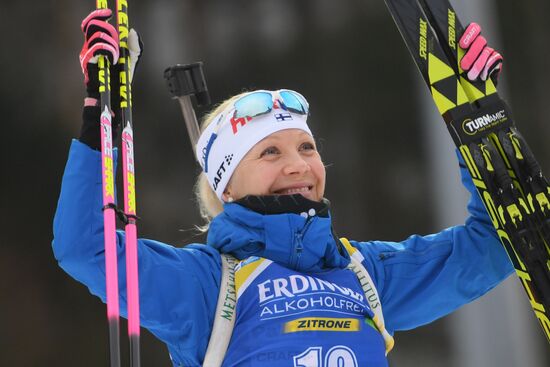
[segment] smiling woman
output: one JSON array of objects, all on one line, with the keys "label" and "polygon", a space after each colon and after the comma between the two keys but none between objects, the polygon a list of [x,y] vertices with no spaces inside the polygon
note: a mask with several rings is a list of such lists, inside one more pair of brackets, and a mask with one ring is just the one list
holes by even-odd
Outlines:
[{"label": "smiling woman", "polygon": [[[201,210],[209,224],[206,244],[195,243],[179,248],[145,238],[138,239],[141,324],[166,344],[174,366],[388,366],[387,354],[393,347],[393,333],[397,330],[407,330],[430,322],[477,298],[501,282],[513,269],[467,172],[461,163],[464,186],[472,193],[467,223],[427,236],[412,236],[400,242],[375,241],[359,242],[337,237],[333,229],[329,202],[325,197],[325,169],[308,124],[309,104],[299,92],[283,89],[277,91],[259,90],[240,94],[224,102],[207,116],[195,151],[202,169],[197,186]],[[97,99],[97,85],[87,71],[93,69],[94,54],[83,67],[89,94],[84,103],[83,126],[80,138],[72,142],[54,222],[53,250],[60,266],[102,299],[106,299],[104,237],[99,128],[100,109]],[[219,345],[218,320],[228,318],[235,321],[224,346],[210,353],[211,345]],[[99,17],[87,36],[100,42],[107,27],[105,17]],[[124,267],[126,254],[126,234],[118,230],[116,236],[119,266]],[[115,63],[117,42],[112,40],[108,49]],[[127,314],[126,296],[119,299],[122,316]],[[126,289],[126,276],[123,271],[118,276],[121,289]]]},{"label": "smiling woman", "polygon": [[[196,193],[203,218],[208,222],[223,210],[222,203],[240,199],[247,195],[292,194],[300,194],[311,200],[318,201],[323,198],[325,186],[325,170],[312,135],[303,117],[309,107],[304,97],[295,91],[283,90],[274,92],[266,91],[256,91],[239,94],[222,103],[204,118],[201,137],[197,145],[197,156],[202,158],[201,164],[204,170],[199,176],[196,186]],[[213,153],[223,151],[223,156],[216,171],[208,170]],[[246,137],[236,135],[248,124],[250,133],[247,129]],[[247,141],[248,152],[243,149],[243,141]],[[249,115],[254,115],[252,129],[249,123],[253,118]],[[246,115],[238,116],[244,111]],[[241,142],[234,142],[238,138]]]},{"label": "smiling woman", "polygon": [[257,143],[246,155],[239,164],[229,182],[223,194],[224,201],[231,201],[239,199],[247,195],[300,194],[310,200],[319,201],[323,198],[325,182],[325,169],[315,145],[313,137],[306,132],[296,129],[289,129],[276,132]]},{"label": "smiling woman", "polygon": [[[208,204],[215,194],[225,202],[237,200],[247,195],[300,194],[311,200],[318,201],[323,197],[325,185],[325,169],[311,133],[305,121],[304,114],[309,107],[305,98],[296,92],[287,90],[273,92],[265,91],[257,91],[241,94],[222,104],[207,117],[203,125],[203,132],[197,146],[197,156],[204,158],[202,164],[207,180],[201,181],[204,186],[210,181],[209,189],[204,187],[197,191],[203,207],[211,207],[208,211],[217,214],[221,209],[218,203]],[[208,168],[216,154],[224,153],[217,171],[209,174]],[[247,101],[258,110],[252,113],[246,105]],[[238,117],[244,109],[248,115]],[[260,96],[260,100],[253,99]]]}]

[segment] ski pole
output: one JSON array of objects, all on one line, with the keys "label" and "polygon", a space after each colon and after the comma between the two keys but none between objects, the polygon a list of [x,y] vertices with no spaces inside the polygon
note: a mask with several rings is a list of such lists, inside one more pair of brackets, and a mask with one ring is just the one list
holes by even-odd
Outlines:
[{"label": "ski pole", "polygon": [[[119,313],[119,302],[116,235],[114,180],[113,148],[112,133],[112,119],[110,101],[110,89],[109,60],[104,56],[100,56],[98,60],[99,72],[99,88],[102,114],[100,118],[101,140],[102,170],[103,212],[104,220],[104,234],[105,250],[107,315],[109,328],[110,362],[110,367],[120,367]],[[96,9],[104,9],[108,7],[107,0],[96,0]]]},{"label": "ski pole", "polygon": [[164,74],[168,87],[173,99],[178,99],[180,104],[186,125],[190,140],[192,149],[195,155],[195,147],[200,135],[200,130],[191,100],[191,96],[195,97],[198,106],[208,106],[211,102],[203,71],[203,62],[198,62],[190,64],[182,65],[180,64],[170,67],[165,70]]},{"label": "ski pole", "polygon": [[132,112],[131,86],[129,65],[130,61],[128,43],[129,25],[128,16],[128,0],[116,0],[117,21],[120,44],[120,55],[119,62],[122,66],[119,76],[120,88],[119,92],[120,98],[120,104],[121,122],[123,126],[122,137],[123,185],[126,242],[127,292],[128,326],[128,333],[130,348],[130,367],[140,367],[140,331],[139,308],[139,293],[138,270],[136,211],[135,184],[135,167],[133,143]]}]

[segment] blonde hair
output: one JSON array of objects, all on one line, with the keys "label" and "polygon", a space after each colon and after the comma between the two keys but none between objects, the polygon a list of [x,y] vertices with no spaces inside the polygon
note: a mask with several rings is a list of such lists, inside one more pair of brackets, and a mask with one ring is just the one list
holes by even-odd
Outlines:
[{"label": "blonde hair", "polygon": [[[208,230],[209,225],[212,219],[223,211],[223,203],[217,196],[210,184],[205,173],[201,172],[197,179],[194,190],[199,208],[200,214],[206,223],[198,229],[204,232]],[[227,99],[217,106],[203,118],[201,126],[201,134],[205,129],[214,119],[218,115],[231,105],[234,101],[249,92],[244,92]]]}]

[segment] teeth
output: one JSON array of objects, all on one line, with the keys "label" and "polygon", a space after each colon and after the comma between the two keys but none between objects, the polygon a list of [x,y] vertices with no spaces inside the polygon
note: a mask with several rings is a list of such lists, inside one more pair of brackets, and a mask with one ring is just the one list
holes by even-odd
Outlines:
[{"label": "teeth", "polygon": [[284,194],[294,194],[307,192],[309,191],[309,187],[306,186],[306,187],[295,188],[283,190],[279,193]]}]

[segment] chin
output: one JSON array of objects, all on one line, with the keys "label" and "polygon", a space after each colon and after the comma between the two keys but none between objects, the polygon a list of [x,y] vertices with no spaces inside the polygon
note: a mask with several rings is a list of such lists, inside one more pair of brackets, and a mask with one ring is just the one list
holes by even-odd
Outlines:
[{"label": "chin", "polygon": [[304,197],[304,198],[308,200],[313,201],[319,202],[321,200],[318,196],[313,193],[309,193],[303,194],[305,193],[301,193],[297,195],[300,195]]},{"label": "chin", "polygon": [[316,198],[317,197],[311,194],[301,194],[303,197],[309,200],[314,201],[320,201]]}]

